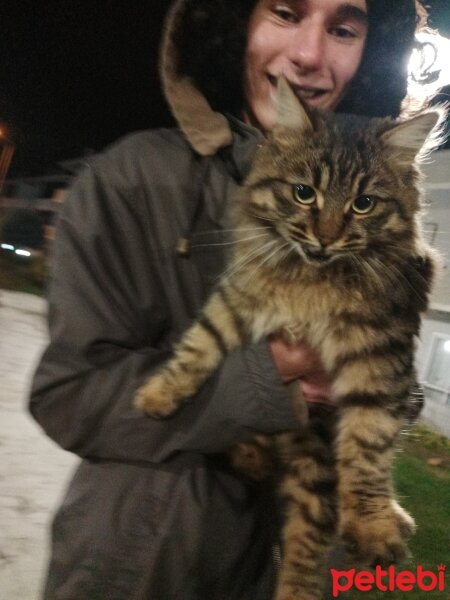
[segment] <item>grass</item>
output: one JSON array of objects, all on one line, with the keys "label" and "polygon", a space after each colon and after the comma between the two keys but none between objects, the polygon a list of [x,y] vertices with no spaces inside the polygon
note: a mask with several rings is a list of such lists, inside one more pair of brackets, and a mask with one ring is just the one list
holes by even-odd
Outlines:
[{"label": "grass", "polygon": [[43,256],[23,257],[4,252],[0,252],[0,288],[10,290],[28,293],[41,296],[44,294],[47,276],[47,267],[45,258]]},{"label": "grass", "polygon": [[[446,588],[444,592],[435,591],[385,592],[376,591],[364,592],[353,592],[347,596],[352,600],[404,600],[408,598],[414,600],[421,598],[428,600],[450,600],[450,441],[443,436],[437,435],[421,425],[417,425],[403,445],[404,450],[397,457],[395,468],[396,489],[402,506],[414,516],[417,526],[417,533],[409,544],[413,557],[403,568],[414,571],[418,565],[435,572],[438,564],[446,564]],[[429,461],[438,463],[435,467]],[[346,597],[343,593],[342,598]]]}]

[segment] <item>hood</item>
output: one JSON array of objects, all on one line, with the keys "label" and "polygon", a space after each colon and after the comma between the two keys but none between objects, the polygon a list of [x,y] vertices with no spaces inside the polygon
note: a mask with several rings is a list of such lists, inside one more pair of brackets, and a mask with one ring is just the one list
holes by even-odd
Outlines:
[{"label": "hood", "polygon": [[196,87],[192,79],[188,76],[180,73],[178,66],[179,62],[177,43],[177,35],[182,23],[187,0],[176,0],[168,13],[164,29],[160,61],[160,72],[164,93],[173,115],[188,141],[195,151],[204,156],[215,154],[219,149],[232,143],[232,134],[230,126],[225,116],[219,112],[213,110],[203,93]]},{"label": "hood", "polygon": [[[189,143],[201,155],[212,155],[232,142],[232,133],[225,114],[239,115],[243,103],[242,74],[247,24],[256,0],[175,0],[166,20],[161,52],[160,69],[164,93],[173,114]],[[336,111],[364,115],[368,117],[396,117],[402,112],[402,103],[412,100],[407,96],[408,71],[407,66],[415,42],[416,16],[415,0],[367,0],[369,31],[360,67],[348,87],[346,94]]]}]

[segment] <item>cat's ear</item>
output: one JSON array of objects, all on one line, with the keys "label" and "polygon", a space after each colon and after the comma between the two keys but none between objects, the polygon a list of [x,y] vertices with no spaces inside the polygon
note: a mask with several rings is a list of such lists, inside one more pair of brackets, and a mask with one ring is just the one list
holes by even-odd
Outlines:
[{"label": "cat's ear", "polygon": [[276,102],[276,113],[274,126],[277,127],[293,129],[303,132],[312,131],[313,127],[312,123],[306,111],[301,102],[293,91],[285,77],[282,75],[277,79]]},{"label": "cat's ear", "polygon": [[422,160],[427,156],[443,142],[442,125],[445,118],[445,109],[438,108],[423,113],[406,121],[396,124],[387,131],[383,133],[382,138],[395,152],[396,157],[402,162],[411,164],[415,160]]}]

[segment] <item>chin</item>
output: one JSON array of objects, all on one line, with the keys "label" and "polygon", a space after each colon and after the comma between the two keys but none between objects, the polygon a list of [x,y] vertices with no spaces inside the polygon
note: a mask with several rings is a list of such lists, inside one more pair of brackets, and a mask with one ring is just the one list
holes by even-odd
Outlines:
[{"label": "chin", "polygon": [[265,102],[263,101],[253,106],[249,105],[246,115],[245,121],[263,131],[270,131],[273,127],[275,123],[276,114],[271,97]]}]

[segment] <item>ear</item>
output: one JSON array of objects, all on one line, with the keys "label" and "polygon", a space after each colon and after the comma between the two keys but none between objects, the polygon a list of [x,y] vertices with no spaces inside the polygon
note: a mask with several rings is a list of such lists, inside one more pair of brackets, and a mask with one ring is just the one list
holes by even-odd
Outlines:
[{"label": "ear", "polygon": [[445,118],[445,111],[439,108],[438,109],[423,113],[406,121],[395,125],[387,131],[383,133],[382,138],[390,147],[396,151],[396,154],[403,163],[411,163],[416,159],[422,159],[438,147],[443,141],[441,126]]},{"label": "ear", "polygon": [[313,130],[313,125],[308,115],[301,102],[291,88],[284,76],[280,76],[277,81],[276,104],[277,109],[274,126],[298,130],[304,132]]}]

